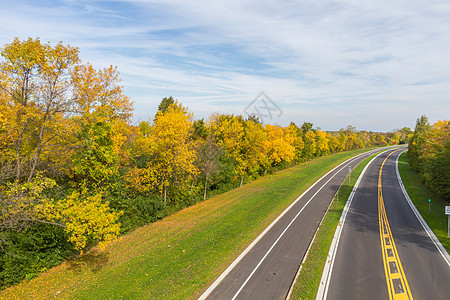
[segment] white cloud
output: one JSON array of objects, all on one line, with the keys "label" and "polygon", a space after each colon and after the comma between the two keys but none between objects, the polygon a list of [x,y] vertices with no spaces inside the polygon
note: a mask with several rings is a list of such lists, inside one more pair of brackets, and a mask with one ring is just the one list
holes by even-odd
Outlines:
[{"label": "white cloud", "polygon": [[286,112],[278,122],[286,126],[291,120],[298,122],[310,121],[325,129],[338,129],[352,123],[359,129],[386,130],[406,126],[413,126],[416,118],[425,113],[432,121],[449,117],[450,65],[448,30],[450,26],[450,5],[445,1],[269,1],[219,1],[145,0],[111,1],[48,1],[45,7],[40,2],[18,1],[0,4],[0,44],[10,43],[16,35],[22,39],[38,36],[44,41],[69,43],[80,48],[82,58],[98,67],[118,65],[126,92],[135,100],[137,119],[144,119],[154,113],[161,98],[170,95],[180,99],[199,117],[205,117],[214,111],[241,113],[246,105],[263,90]]}]

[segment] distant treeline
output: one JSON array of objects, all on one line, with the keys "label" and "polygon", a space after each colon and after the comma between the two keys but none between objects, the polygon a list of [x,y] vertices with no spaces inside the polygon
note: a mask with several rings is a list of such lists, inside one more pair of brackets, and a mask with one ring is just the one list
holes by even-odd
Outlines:
[{"label": "distant treeline", "polygon": [[320,156],[347,150],[407,142],[408,128],[389,133],[361,132],[350,126],[335,132],[325,132],[314,128],[313,124],[306,122],[299,126],[293,123],[286,127],[263,124],[256,118],[213,113],[207,120],[195,120],[187,108],[171,97],[162,99],[155,117],[136,126],[131,125],[133,109],[132,102],[125,96],[115,66],[96,71],[91,64],[81,62],[78,49],[61,43],[54,46],[36,39],[21,41],[16,39],[1,50],[0,76],[0,286],[7,286],[33,276],[92,245],[103,246],[123,232],[156,220],[176,210],[193,204],[210,196],[239,186],[279,169]]},{"label": "distant treeline", "polygon": [[425,184],[433,191],[448,203],[450,203],[450,120],[440,121],[432,125],[430,125],[425,115],[417,119],[414,133],[409,144],[409,155],[411,167],[423,176]]}]

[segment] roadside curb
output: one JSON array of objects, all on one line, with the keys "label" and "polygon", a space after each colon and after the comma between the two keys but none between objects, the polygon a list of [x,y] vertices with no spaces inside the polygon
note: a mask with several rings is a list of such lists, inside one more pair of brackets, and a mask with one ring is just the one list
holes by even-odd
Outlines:
[{"label": "roadside curb", "polygon": [[[396,161],[396,170],[397,178],[399,182],[401,189],[408,203],[415,215],[430,238],[450,268],[450,256],[447,252],[434,233],[423,218],[420,213],[415,206],[408,194],[400,176],[398,167],[398,163],[400,155],[398,155]],[[404,150],[402,153],[406,151],[408,150]]]},{"label": "roadside curb", "polygon": [[320,282],[319,288],[316,296],[316,300],[326,299],[329,283],[330,281],[335,258],[340,238],[347,214],[355,193],[366,171],[372,162],[382,154],[386,152],[387,150],[379,153],[365,166],[353,188],[344,208],[333,238],[322,275]]}]

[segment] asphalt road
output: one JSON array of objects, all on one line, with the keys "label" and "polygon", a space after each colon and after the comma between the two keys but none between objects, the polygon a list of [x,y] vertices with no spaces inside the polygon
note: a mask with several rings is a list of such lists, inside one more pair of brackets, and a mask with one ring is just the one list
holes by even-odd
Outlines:
[{"label": "asphalt road", "polygon": [[347,161],[339,166],[323,177],[305,193],[297,199],[295,203],[264,233],[231,265],[199,299],[285,299],[293,282],[299,267],[322,218],[339,187],[348,174],[350,165],[353,170],[361,161],[376,151],[371,151]]},{"label": "asphalt road", "polygon": [[330,299],[450,299],[450,264],[429,236],[411,208],[402,192],[396,171],[396,160],[401,151],[389,151],[379,156],[368,168],[355,194],[344,224],[338,246],[326,295]]}]

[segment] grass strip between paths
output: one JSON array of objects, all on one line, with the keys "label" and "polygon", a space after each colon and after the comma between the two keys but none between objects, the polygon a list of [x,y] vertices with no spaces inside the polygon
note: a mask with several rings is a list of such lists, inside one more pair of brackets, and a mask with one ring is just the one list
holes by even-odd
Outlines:
[{"label": "grass strip between paths", "polygon": [[331,169],[349,158],[368,150],[357,150],[319,158],[276,173],[183,210],[164,219],[140,228],[120,238],[102,252],[94,250],[86,254],[47,271],[36,278],[5,290],[0,293],[0,299],[192,299],[197,298],[258,235],[305,190]]},{"label": "grass strip between paths", "polygon": [[325,215],[313,240],[305,260],[304,261],[296,281],[294,285],[290,299],[315,299],[317,294],[318,289],[327,257],[332,241],[334,235],[345,205],[350,194],[363,169],[377,153],[367,158],[358,165],[351,173],[350,182],[348,178],[344,181]]}]

